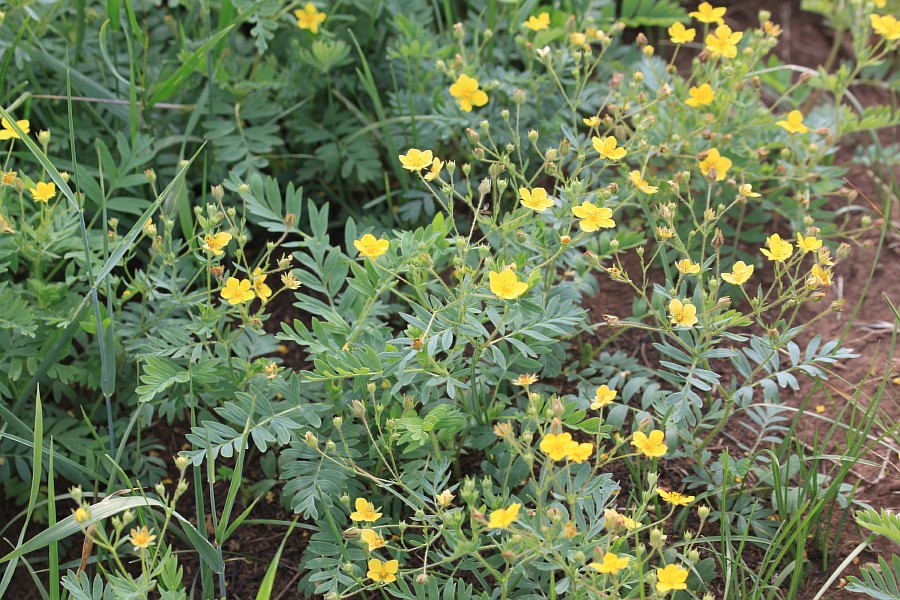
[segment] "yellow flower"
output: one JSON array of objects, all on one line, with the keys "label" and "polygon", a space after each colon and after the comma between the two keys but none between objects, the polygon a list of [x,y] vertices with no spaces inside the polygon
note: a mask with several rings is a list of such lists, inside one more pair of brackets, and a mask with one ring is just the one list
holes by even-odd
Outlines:
[{"label": "yellow flower", "polygon": [[797,110],[793,110],[788,113],[786,120],[780,120],[776,122],[776,125],[780,126],[791,134],[798,133],[805,133],[809,131],[808,127],[803,124],[803,116],[801,112]]},{"label": "yellow flower", "polygon": [[421,151],[414,148],[410,148],[406,155],[399,155],[398,157],[403,167],[410,171],[418,171],[430,167],[433,161],[432,150]]},{"label": "yellow flower", "polygon": [[531,15],[524,25],[532,31],[540,31],[549,28],[550,22],[550,16],[548,12],[542,12],[537,16]]},{"label": "yellow flower", "polygon": [[318,34],[319,25],[326,19],[326,13],[320,13],[312,3],[307,3],[303,9],[294,10],[294,14],[297,19],[297,26],[302,29],[308,29],[313,34]]},{"label": "yellow flower", "polygon": [[489,518],[488,527],[494,529],[507,529],[512,523],[518,519],[519,510],[522,504],[514,503],[505,509],[498,509],[491,512]]},{"label": "yellow flower", "polygon": [[600,125],[600,120],[598,116],[595,115],[590,117],[584,118],[583,119],[584,124],[590,127],[596,127]]},{"label": "yellow flower", "polygon": [[580,219],[579,225],[581,229],[586,232],[592,232],[602,228],[611,228],[615,226],[615,222],[612,218],[613,213],[611,209],[603,207],[599,207],[585,200],[582,205],[571,208],[574,216]]},{"label": "yellow flower", "polygon": [[580,464],[589,459],[593,453],[593,445],[589,443],[579,443],[573,441],[567,452],[567,459],[574,463]]},{"label": "yellow flower", "polygon": [[576,46],[583,46],[587,43],[587,38],[586,34],[579,32],[572,32],[569,37],[570,43]]},{"label": "yellow flower", "polygon": [[[11,125],[4,117],[0,122],[1,129],[0,130],[0,140],[16,139],[20,139],[19,134],[14,130],[13,130]],[[17,120],[16,123],[23,132],[27,134],[30,133],[30,124],[28,120]]]},{"label": "yellow flower", "polygon": [[[883,15],[871,14],[870,19],[874,32],[884,37],[889,41],[900,39],[900,22],[894,17],[890,15]],[[6,139],[2,137],[3,132],[0,132],[0,139]]]},{"label": "yellow flower", "polygon": [[661,239],[669,239],[674,237],[675,233],[674,229],[669,227],[665,227],[657,226],[656,231],[657,236]]},{"label": "yellow flower", "polygon": [[736,285],[742,285],[747,282],[754,272],[754,266],[745,264],[743,261],[737,261],[733,266],[731,273],[723,273],[721,276],[724,281]]},{"label": "yellow flower", "polygon": [[724,7],[712,7],[709,2],[703,2],[698,7],[697,11],[689,13],[689,16],[696,18],[699,21],[703,23],[717,23],[721,26],[724,22],[723,17],[725,14],[727,9]]},{"label": "yellow flower", "polygon": [[606,552],[601,563],[593,562],[588,565],[602,574],[615,574],[627,567],[630,559],[628,556],[624,556],[620,557],[614,553]]},{"label": "yellow flower", "polygon": [[479,89],[479,83],[477,79],[468,76],[464,74],[460,74],[456,82],[450,86],[449,90],[451,95],[458,100],[461,110],[466,112],[470,112],[474,106],[484,106],[488,101],[488,96],[484,91]]},{"label": "yellow flower", "polygon": [[617,390],[612,390],[605,384],[597,388],[595,392],[595,398],[591,405],[591,409],[597,410],[613,402],[617,395]]},{"label": "yellow flower", "polygon": [[255,296],[255,292],[251,289],[252,285],[250,280],[246,279],[240,280],[233,277],[229,277],[224,288],[220,292],[221,297],[229,302],[229,304],[236,305],[245,303],[253,300]]},{"label": "yellow flower", "polygon": [[130,534],[130,541],[133,545],[135,551],[144,550],[152,546],[156,536],[151,534],[146,526],[144,526],[139,529],[131,529]]},{"label": "yellow flower", "polygon": [[629,178],[633,185],[640,191],[647,194],[654,194],[658,192],[658,187],[652,186],[644,179],[639,171],[635,170],[630,172]]},{"label": "yellow flower", "polygon": [[725,25],[720,25],[716,29],[714,34],[707,35],[706,40],[706,49],[713,55],[720,55],[724,58],[733,59],[737,54],[737,45],[743,37],[743,32],[733,32],[729,26]]},{"label": "yellow flower", "polygon": [[569,539],[573,539],[577,534],[577,528],[574,522],[568,521],[564,524],[562,533],[563,537]]},{"label": "yellow flower", "polygon": [[686,275],[691,275],[698,274],[702,267],[698,264],[693,262],[689,259],[682,259],[675,264],[679,272]]},{"label": "yellow flower", "polygon": [[517,378],[512,381],[513,385],[522,386],[528,386],[535,383],[540,379],[534,374],[520,374]]},{"label": "yellow flower", "polygon": [[660,430],[652,430],[648,436],[640,431],[635,432],[632,437],[631,445],[635,446],[641,453],[650,458],[658,458],[664,456],[667,452],[668,448],[664,441],[664,433]]},{"label": "yellow flower", "polygon": [[760,197],[760,194],[753,191],[751,184],[744,183],[739,186],[739,195],[746,198],[753,197]]},{"label": "yellow flower", "polygon": [[368,560],[368,569],[367,576],[376,582],[392,583],[396,581],[396,573],[398,572],[399,564],[397,560],[390,560],[383,562],[377,559],[373,558]]},{"label": "yellow flower", "polygon": [[277,377],[280,370],[279,366],[275,362],[271,362],[264,366],[264,371],[268,379],[274,379]]},{"label": "yellow flower", "polygon": [[253,272],[253,286],[256,293],[262,302],[266,302],[272,295],[272,289],[264,283],[268,275],[263,273],[261,268],[257,267]]},{"label": "yellow flower", "polygon": [[825,408],[826,409],[824,405],[817,405],[815,408],[815,410],[817,414],[821,414],[825,412]]},{"label": "yellow flower", "polygon": [[767,238],[766,243],[769,249],[761,248],[761,253],[768,257],[769,261],[783,262],[789,258],[793,252],[793,247],[791,243],[783,240],[779,234],[773,234]]},{"label": "yellow flower", "polygon": [[706,106],[712,103],[714,99],[715,93],[711,86],[707,82],[698,87],[692,86],[689,90],[689,99],[685,100],[685,104],[692,107]]},{"label": "yellow flower", "polygon": [[389,240],[375,238],[372,234],[364,234],[360,240],[354,240],[354,246],[361,256],[373,259],[383,255],[387,252],[390,244]]},{"label": "yellow flower", "polygon": [[676,299],[672,299],[669,305],[669,310],[672,323],[685,327],[691,327],[698,322],[696,315],[696,306],[688,302],[684,303]]},{"label": "yellow flower", "polygon": [[372,529],[363,529],[360,533],[360,537],[363,542],[366,543],[370,552],[383,547],[386,545],[385,539]]},{"label": "yellow flower", "polygon": [[74,511],[74,520],[78,523],[83,523],[87,521],[90,516],[88,510],[82,507],[80,507]]},{"label": "yellow flower", "polygon": [[569,454],[570,447],[573,442],[571,435],[568,432],[559,434],[548,434],[544,436],[540,443],[539,447],[541,451],[548,455],[548,457],[555,461],[562,460]]},{"label": "yellow flower", "polygon": [[771,21],[766,21],[763,25],[763,29],[766,34],[772,37],[777,37],[782,33],[782,29],[780,25],[776,24]]},{"label": "yellow flower", "polygon": [[376,522],[382,515],[382,513],[376,511],[373,503],[369,502],[365,499],[360,497],[356,499],[354,505],[356,510],[349,515],[352,521]]},{"label": "yellow flower", "polygon": [[57,193],[56,187],[53,182],[37,182],[36,187],[29,190],[33,197],[34,201],[39,202],[47,202],[55,197]]},{"label": "yellow flower", "polygon": [[679,44],[690,43],[695,39],[696,31],[694,28],[686,29],[682,23],[677,22],[667,29],[672,43]]},{"label": "yellow flower", "polygon": [[674,491],[667,491],[659,488],[659,494],[661,498],[672,505],[679,506],[686,506],[693,501],[695,497],[681,494],[681,493]]},{"label": "yellow flower", "polygon": [[827,287],[832,285],[832,270],[817,264],[812,267],[812,268],[808,282],[812,284],[811,287],[823,286]]},{"label": "yellow flower", "polygon": [[205,235],[202,249],[210,252],[215,256],[221,256],[224,252],[224,248],[229,244],[232,239],[232,235],[226,232],[220,232],[213,235]]},{"label": "yellow flower", "polygon": [[609,160],[618,161],[625,157],[626,153],[626,149],[622,147],[618,147],[617,139],[613,136],[609,136],[604,139],[594,136],[592,139],[593,148],[599,153],[602,158]]},{"label": "yellow flower", "polygon": [[280,278],[282,283],[287,289],[294,290],[298,289],[301,285],[301,283],[292,272],[287,272],[282,274]]},{"label": "yellow flower", "polygon": [[428,173],[423,176],[426,181],[431,181],[439,177],[441,171],[444,163],[439,158],[435,157],[432,162],[431,169]]},{"label": "yellow flower", "polygon": [[874,5],[879,8],[883,8],[886,6],[887,0],[872,0]]},{"label": "yellow flower", "polygon": [[489,284],[491,292],[500,298],[506,300],[512,300],[523,294],[528,288],[527,283],[519,281],[515,272],[509,269],[506,269],[501,272],[489,272]]},{"label": "yellow flower", "polygon": [[823,244],[822,241],[813,236],[804,237],[801,233],[797,232],[798,247],[804,254],[811,251],[816,251],[821,248]]},{"label": "yellow flower", "polygon": [[527,188],[523,187],[519,189],[522,205],[536,212],[540,213],[555,205],[553,200],[547,197],[547,191],[542,187],[537,187],[530,191]]},{"label": "yellow flower", "polygon": [[670,563],[664,568],[656,568],[657,580],[656,588],[658,592],[665,593],[677,590],[687,590],[686,582],[689,572],[685,569]]},{"label": "yellow flower", "polygon": [[721,181],[725,179],[727,171],[732,165],[732,161],[728,158],[721,155],[717,149],[714,148],[707,151],[706,158],[700,162],[699,167],[703,175],[707,176],[711,168],[715,168],[715,181]]},{"label": "yellow flower", "polygon": [[2,185],[12,186],[15,182],[17,177],[17,171],[9,171],[3,172],[2,179]]}]

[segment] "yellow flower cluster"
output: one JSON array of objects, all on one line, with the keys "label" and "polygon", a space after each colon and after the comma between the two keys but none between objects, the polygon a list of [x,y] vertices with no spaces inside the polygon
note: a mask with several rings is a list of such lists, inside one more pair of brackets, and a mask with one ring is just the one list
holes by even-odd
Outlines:
[{"label": "yellow flower cluster", "polygon": [[565,460],[578,464],[580,464],[589,459],[593,453],[593,445],[587,442],[581,443],[573,440],[571,434],[566,432],[558,434],[546,434],[541,441],[539,446],[541,451],[554,461]]}]

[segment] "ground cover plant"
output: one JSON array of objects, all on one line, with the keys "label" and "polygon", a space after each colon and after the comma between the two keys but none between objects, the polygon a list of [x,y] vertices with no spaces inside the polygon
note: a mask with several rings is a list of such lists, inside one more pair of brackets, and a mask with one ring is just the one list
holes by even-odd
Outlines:
[{"label": "ground cover plant", "polygon": [[[896,252],[897,79],[898,7],[889,0],[846,0],[752,7],[639,0],[579,2],[146,2],[12,2],[0,17],[0,144],[6,144],[0,189],[0,549],[0,593],[46,598],[394,597],[399,598],[900,598],[900,527],[891,493],[900,490],[900,408],[894,354],[900,320]],[[785,14],[801,14],[833,40],[808,67],[779,54],[794,23]]]}]

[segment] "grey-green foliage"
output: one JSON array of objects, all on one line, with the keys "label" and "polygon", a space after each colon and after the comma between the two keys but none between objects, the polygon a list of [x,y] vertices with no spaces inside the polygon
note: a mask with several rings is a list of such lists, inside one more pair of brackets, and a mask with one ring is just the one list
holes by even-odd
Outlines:
[{"label": "grey-green foliage", "polygon": [[[893,553],[889,559],[879,555],[877,563],[870,563],[860,568],[860,577],[849,576],[846,590],[865,594],[878,600],[900,600],[900,556]],[[873,509],[868,509],[857,514],[856,519],[858,524],[874,533],[887,537],[896,544],[900,544],[900,515],[884,509],[879,512]]]}]

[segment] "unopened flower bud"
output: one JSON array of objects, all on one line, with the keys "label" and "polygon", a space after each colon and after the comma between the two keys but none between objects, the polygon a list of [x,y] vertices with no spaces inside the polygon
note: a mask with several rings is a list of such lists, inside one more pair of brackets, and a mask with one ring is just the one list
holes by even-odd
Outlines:
[{"label": "unopened flower bud", "polygon": [[532,129],[527,133],[528,138],[532,143],[536,142],[539,136],[539,134],[537,130]]},{"label": "unopened flower bud", "polygon": [[648,40],[643,32],[639,32],[636,37],[635,41],[638,46],[642,48],[646,47],[648,44]]},{"label": "unopened flower bud", "polygon": [[224,196],[224,188],[220,185],[213,185],[211,188],[211,194],[216,201],[221,202]]},{"label": "unopened flower bud", "polygon": [[513,95],[513,101],[518,105],[523,104],[526,98],[526,94],[524,90],[520,89],[516,89]]},{"label": "unopened flower bud", "polygon": [[311,448],[318,448],[318,441],[315,435],[311,431],[307,431],[304,438],[307,446]]}]

